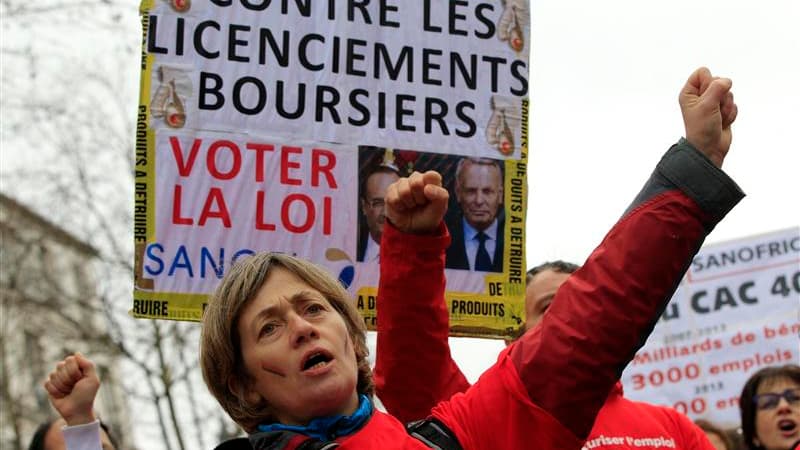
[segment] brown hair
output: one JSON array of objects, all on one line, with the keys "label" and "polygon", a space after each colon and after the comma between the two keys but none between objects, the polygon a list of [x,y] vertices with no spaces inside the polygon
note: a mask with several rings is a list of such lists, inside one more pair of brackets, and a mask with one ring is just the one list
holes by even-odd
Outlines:
[{"label": "brown hair", "polygon": [[343,318],[353,343],[358,367],[357,393],[370,396],[375,392],[371,370],[367,359],[368,351],[364,324],[350,296],[340,283],[323,269],[307,261],[284,254],[265,252],[236,261],[220,283],[211,297],[204,314],[200,346],[200,363],[204,380],[210,391],[230,417],[249,433],[254,432],[259,424],[276,422],[275,416],[266,403],[252,404],[248,403],[243,389],[251,379],[244,366],[238,329],[239,316],[243,310],[256,295],[268,277],[271,268],[279,266],[294,274],[320,292]]},{"label": "brown hair", "polygon": [[707,420],[701,419],[697,419],[694,423],[702,430],[707,434],[711,433],[719,437],[725,446],[726,449],[730,450],[734,449],[733,443],[729,436],[720,428],[711,422]]}]

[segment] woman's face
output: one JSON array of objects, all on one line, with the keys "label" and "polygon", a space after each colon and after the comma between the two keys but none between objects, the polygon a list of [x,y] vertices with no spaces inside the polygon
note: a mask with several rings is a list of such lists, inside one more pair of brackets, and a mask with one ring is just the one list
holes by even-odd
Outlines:
[{"label": "woman's face", "polygon": [[244,308],[239,317],[238,329],[245,368],[251,379],[247,385],[248,401],[254,403],[265,400],[270,412],[282,423],[292,425],[304,425],[314,418],[338,414],[351,414],[358,408],[357,384],[358,372],[354,346],[343,317],[333,308],[325,296],[291,272],[281,267],[274,267],[254,299]]},{"label": "woman's face", "polygon": [[767,379],[759,385],[757,392],[755,427],[755,441],[768,450],[791,450],[791,445],[800,439],[800,385],[786,378]]}]

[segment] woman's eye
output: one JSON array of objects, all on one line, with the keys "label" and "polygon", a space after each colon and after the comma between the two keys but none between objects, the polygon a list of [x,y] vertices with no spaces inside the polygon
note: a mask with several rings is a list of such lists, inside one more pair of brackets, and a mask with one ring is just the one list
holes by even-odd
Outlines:
[{"label": "woman's eye", "polygon": [[310,304],[306,309],[306,313],[309,314],[317,314],[325,310],[322,306],[323,305],[315,304]]},{"label": "woman's eye", "polygon": [[275,331],[277,327],[274,323],[265,323],[261,328],[259,332],[259,337],[267,336],[270,335],[275,332]]}]

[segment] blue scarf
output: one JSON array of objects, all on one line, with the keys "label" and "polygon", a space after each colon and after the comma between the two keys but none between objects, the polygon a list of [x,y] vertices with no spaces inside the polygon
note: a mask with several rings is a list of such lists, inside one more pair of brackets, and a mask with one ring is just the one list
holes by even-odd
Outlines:
[{"label": "blue scarf", "polygon": [[362,426],[371,417],[373,410],[372,403],[366,395],[362,394],[359,397],[359,405],[356,411],[350,416],[338,415],[313,419],[307,426],[284,425],[280,423],[264,424],[258,426],[258,430],[263,432],[286,431],[298,433],[324,441],[328,441],[333,440],[340,436],[349,435]]}]

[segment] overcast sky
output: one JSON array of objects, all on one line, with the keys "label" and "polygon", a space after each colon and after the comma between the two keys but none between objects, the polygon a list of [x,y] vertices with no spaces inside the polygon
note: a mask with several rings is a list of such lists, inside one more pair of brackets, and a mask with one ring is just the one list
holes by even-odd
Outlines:
[{"label": "overcast sky", "polygon": [[[800,225],[800,145],[797,138],[800,122],[800,3],[795,0],[755,1],[697,0],[648,1],[634,0],[580,1],[576,0],[533,0],[532,9],[531,98],[532,102],[527,239],[527,266],[556,258],[582,263],[633,198],[664,151],[684,133],[676,95],[693,69],[705,65],[716,75],[730,77],[740,113],[734,126],[732,147],[723,167],[748,195],[708,237],[707,244]],[[493,361],[502,343],[458,339],[453,353],[472,381]]]}]

